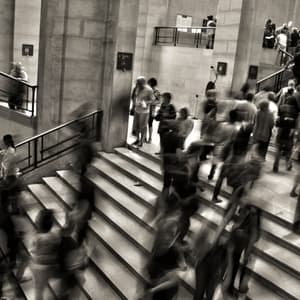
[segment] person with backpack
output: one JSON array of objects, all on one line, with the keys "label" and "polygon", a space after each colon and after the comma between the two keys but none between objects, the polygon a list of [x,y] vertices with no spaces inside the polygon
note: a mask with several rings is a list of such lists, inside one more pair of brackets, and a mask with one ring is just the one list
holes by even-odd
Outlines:
[{"label": "person with backpack", "polygon": [[281,97],[278,107],[278,117],[276,121],[276,126],[278,127],[278,131],[276,139],[276,151],[275,158],[273,166],[273,172],[277,173],[279,170],[279,164],[281,155],[284,154],[286,161],[286,169],[291,171],[292,167],[291,154],[292,154],[294,131],[296,127],[297,123],[298,114],[300,110],[296,99],[293,95],[294,91],[293,89],[289,89],[285,95]]}]

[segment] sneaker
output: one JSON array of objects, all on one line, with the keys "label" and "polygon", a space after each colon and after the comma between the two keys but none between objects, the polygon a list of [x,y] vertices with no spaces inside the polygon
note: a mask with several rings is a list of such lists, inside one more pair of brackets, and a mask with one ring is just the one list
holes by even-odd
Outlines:
[{"label": "sneaker", "polygon": [[214,198],[213,197],[212,202],[217,203],[221,203],[222,201],[222,200],[218,198]]},{"label": "sneaker", "polygon": [[131,144],[133,145],[137,145],[141,142],[137,139],[134,143]]},{"label": "sneaker", "polygon": [[295,191],[291,191],[290,193],[290,197],[293,197],[294,198],[298,196],[298,195]]}]

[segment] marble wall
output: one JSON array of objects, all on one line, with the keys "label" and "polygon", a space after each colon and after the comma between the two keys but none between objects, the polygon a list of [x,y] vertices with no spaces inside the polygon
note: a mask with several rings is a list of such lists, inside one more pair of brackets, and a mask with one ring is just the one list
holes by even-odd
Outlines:
[{"label": "marble wall", "polygon": [[[28,1],[20,0],[15,0],[14,30],[14,34],[13,59],[16,62],[20,62],[23,64],[28,75],[29,81],[32,84],[37,84],[38,64],[38,53],[39,49],[40,29],[41,7],[41,0],[32,0]],[[32,44],[34,48],[33,56],[22,56],[22,44]]]},{"label": "marble wall", "polygon": [[11,68],[11,64],[13,57],[13,38],[14,16],[14,1],[10,0],[0,0],[0,70],[9,73]]}]

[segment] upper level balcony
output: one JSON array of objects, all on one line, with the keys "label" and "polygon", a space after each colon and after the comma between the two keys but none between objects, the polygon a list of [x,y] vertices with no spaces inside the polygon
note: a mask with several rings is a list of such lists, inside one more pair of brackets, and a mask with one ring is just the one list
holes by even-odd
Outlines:
[{"label": "upper level balcony", "polygon": [[155,27],[154,38],[154,45],[167,45],[180,46],[200,48],[213,49],[214,47],[214,43],[216,27],[196,27],[192,26],[188,27],[182,27],[170,26],[168,27]]}]

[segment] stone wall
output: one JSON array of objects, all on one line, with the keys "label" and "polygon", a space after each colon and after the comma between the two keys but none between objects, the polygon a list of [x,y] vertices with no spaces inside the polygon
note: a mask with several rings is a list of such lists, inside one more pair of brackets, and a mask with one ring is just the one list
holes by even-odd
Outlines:
[{"label": "stone wall", "polygon": [[[37,84],[38,64],[39,38],[40,28],[41,6],[41,0],[32,0],[28,1],[20,0],[15,0],[15,7],[14,30],[14,39],[13,60],[16,62],[22,62],[28,75],[30,84]],[[22,56],[22,44],[32,44],[34,47],[34,51],[33,56]]]},{"label": "stone wall", "polygon": [[177,109],[187,106],[192,114],[194,114],[195,95],[198,94],[200,99],[203,99],[205,87],[210,78],[210,67],[212,64],[213,58],[213,54],[212,50],[183,47],[163,46],[161,47],[153,47],[151,61],[148,71],[145,75],[149,78],[153,76],[157,78],[159,86],[158,87],[161,92],[167,91],[172,93],[174,97],[173,102]]},{"label": "stone wall", "polygon": [[168,17],[167,16],[168,22],[168,26],[176,26],[176,18],[177,14],[181,14],[185,15],[192,16],[192,26],[202,26],[203,19],[210,15],[216,16],[218,3],[219,0],[184,0],[186,1],[178,0],[169,0]]},{"label": "stone wall", "polygon": [[42,9],[41,42],[39,80],[40,89],[39,92],[38,116],[39,120],[39,130],[47,129],[70,119],[70,112],[84,103],[90,104],[90,111],[102,106],[101,105],[101,84],[103,73],[103,52],[105,41],[105,27],[107,8],[107,0],[49,0],[43,2]]},{"label": "stone wall", "polygon": [[[265,22],[269,18],[279,26],[293,19],[295,25],[299,26],[299,18],[294,18],[294,14],[297,10],[296,4],[300,2],[299,0],[288,0],[284,1],[278,0],[246,0],[243,4],[240,30],[234,78],[233,83],[233,88],[236,90],[240,88],[243,83],[247,80],[248,70],[250,65],[254,65],[261,66],[261,70],[259,70],[259,77],[262,77],[266,75],[268,68],[263,64],[275,64],[276,58],[276,50],[266,50],[262,48],[263,36]],[[276,70],[270,70],[270,74]]]},{"label": "stone wall", "polygon": [[11,64],[13,57],[12,52],[13,54],[13,37],[14,15],[14,1],[10,0],[0,0],[0,70],[8,73],[11,69]]}]

